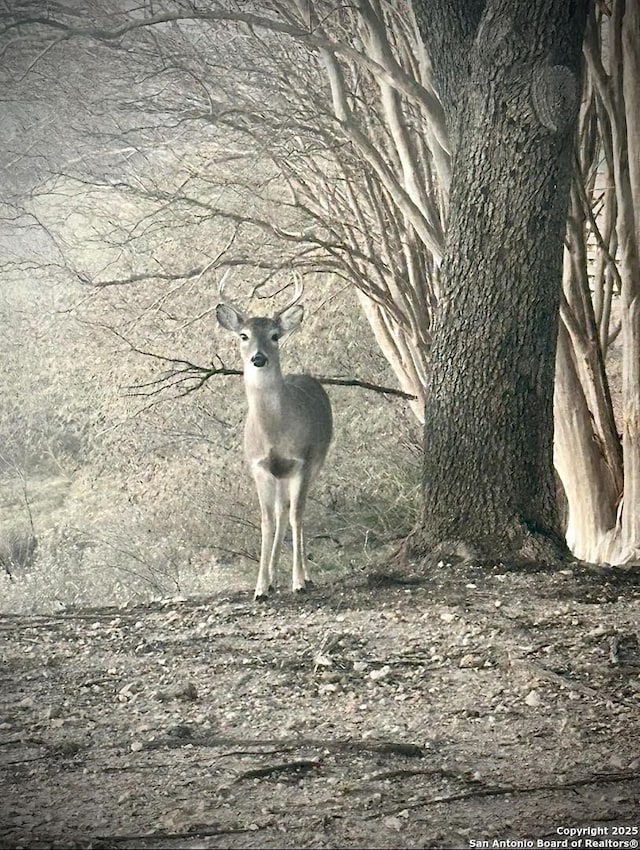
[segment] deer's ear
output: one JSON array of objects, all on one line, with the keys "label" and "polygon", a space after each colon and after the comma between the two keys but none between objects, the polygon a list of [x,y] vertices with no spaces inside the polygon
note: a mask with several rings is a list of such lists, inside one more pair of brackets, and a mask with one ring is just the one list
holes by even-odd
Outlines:
[{"label": "deer's ear", "polygon": [[238,310],[231,305],[226,303],[219,303],[216,307],[216,315],[218,323],[224,328],[238,335],[241,328],[245,323],[245,316]]},{"label": "deer's ear", "polygon": [[300,325],[302,321],[304,313],[303,305],[295,304],[285,309],[275,317],[283,334],[289,334],[296,330]]}]

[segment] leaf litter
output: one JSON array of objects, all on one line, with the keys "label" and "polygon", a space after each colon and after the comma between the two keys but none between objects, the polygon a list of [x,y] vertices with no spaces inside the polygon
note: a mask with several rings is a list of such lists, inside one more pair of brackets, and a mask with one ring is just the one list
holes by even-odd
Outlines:
[{"label": "leaf litter", "polygon": [[245,593],[224,593],[204,599],[174,600],[136,608],[67,611],[49,616],[5,616],[0,619],[4,705],[0,728],[0,756],[3,766],[0,848],[358,848],[468,847],[472,840],[533,839],[554,834],[558,827],[602,822],[635,824],[640,803],[640,570],[585,567],[566,571],[445,564],[407,582],[357,576],[317,587],[301,599],[283,589],[262,605]]}]

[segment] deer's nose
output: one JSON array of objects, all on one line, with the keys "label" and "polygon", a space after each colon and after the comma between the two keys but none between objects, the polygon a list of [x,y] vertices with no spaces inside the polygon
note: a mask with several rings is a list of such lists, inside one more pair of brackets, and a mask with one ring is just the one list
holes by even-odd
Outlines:
[{"label": "deer's nose", "polygon": [[258,351],[251,359],[252,364],[257,367],[261,367],[265,366],[267,362],[267,358],[262,352]]}]

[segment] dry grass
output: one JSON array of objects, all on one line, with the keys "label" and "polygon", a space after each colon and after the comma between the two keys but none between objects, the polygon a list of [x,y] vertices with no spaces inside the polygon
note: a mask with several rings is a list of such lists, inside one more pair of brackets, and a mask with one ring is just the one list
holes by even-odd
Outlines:
[{"label": "dry grass", "polygon": [[[0,534],[6,550],[33,532],[39,544],[27,561],[13,560],[2,579],[2,610],[17,612],[56,610],[71,604],[121,604],[172,595],[211,592],[229,586],[244,587],[253,581],[259,544],[258,502],[242,457],[243,388],[240,378],[211,379],[203,389],[180,400],[168,400],[147,409],[148,400],[127,396],[126,386],[158,377],[162,365],[133,354],[111,336],[98,334],[92,325],[38,323],[33,315],[20,334],[44,334],[41,344],[49,353],[41,367],[34,357],[36,380],[27,381],[28,369],[7,376],[25,427],[18,434],[14,419],[0,418],[0,432],[10,434],[14,452],[0,480],[0,496],[3,506]],[[335,438],[324,470],[311,495],[307,515],[310,553],[320,580],[358,570],[380,556],[413,522],[419,471],[417,426],[402,402],[357,389],[329,387],[335,418]],[[282,357],[286,371],[309,371],[317,375],[354,377],[394,386],[394,380],[349,292],[309,291],[305,296],[307,315],[301,331],[288,342]],[[202,362],[216,349],[230,366],[240,365],[233,341],[217,331],[204,346],[201,328],[179,346],[164,334],[142,347],[171,352]],[[254,313],[271,310],[271,303],[260,300],[249,305]],[[86,365],[91,381],[79,377],[78,360]]]}]

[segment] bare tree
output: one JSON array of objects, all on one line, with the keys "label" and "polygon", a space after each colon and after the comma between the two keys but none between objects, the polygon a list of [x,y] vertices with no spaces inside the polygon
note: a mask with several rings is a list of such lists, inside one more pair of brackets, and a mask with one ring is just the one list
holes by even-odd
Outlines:
[{"label": "bare tree", "polygon": [[[115,168],[106,178],[83,160],[38,189],[36,212],[44,218],[55,195],[58,209],[76,210],[80,199],[114,196],[132,207],[127,221],[104,217],[89,252],[76,252],[75,273],[89,286],[116,293],[142,281],[156,292],[150,300],[168,316],[186,291],[194,292],[220,264],[253,269],[251,280],[257,291],[283,268],[338,275],[356,287],[376,337],[404,390],[416,396],[413,411],[422,421],[426,404],[432,420],[426,431],[427,481],[435,481],[431,462],[440,466],[441,486],[425,486],[429,516],[470,513],[472,504],[461,511],[457,491],[468,490],[480,525],[485,515],[480,506],[500,490],[515,512],[525,503],[514,539],[557,534],[548,464],[548,411],[540,413],[536,388],[531,405],[515,392],[511,419],[496,407],[520,372],[524,392],[537,384],[525,368],[528,334],[555,322],[550,273],[527,269],[540,293],[520,292],[549,305],[545,316],[508,310],[528,266],[504,237],[509,222],[491,218],[495,211],[481,190],[461,220],[449,207],[452,187],[451,149],[469,152],[465,124],[481,115],[489,140],[493,118],[468,94],[462,74],[447,67],[451,55],[466,69],[472,61],[484,87],[498,84],[486,74],[487,55],[499,61],[522,47],[516,102],[539,122],[524,146],[539,142],[541,147],[508,163],[515,184],[519,167],[524,180],[546,144],[552,162],[571,136],[570,104],[577,69],[562,57],[550,65],[532,54],[513,21],[531,24],[523,10],[492,3],[426,5],[398,0],[365,0],[353,6],[293,0],[248,4],[211,2],[195,8],[187,4],[159,4],[135,17],[116,5],[87,21],[56,5],[38,17],[33,3],[16,4],[7,20],[4,38],[48,33],[49,46],[32,50],[34,68],[44,67],[60,38],[101,44],[113,54],[116,68],[145,80],[125,99],[117,85],[110,94]],[[556,388],[556,461],[569,501],[569,542],[576,553],[587,559],[626,560],[637,544],[637,489],[633,490],[638,388],[634,279],[634,208],[633,145],[628,172],[624,162],[626,138],[634,139],[633,82],[638,54],[632,39],[634,12],[615,2],[611,18],[599,5],[592,13],[585,44],[589,65],[579,131],[580,176],[571,192]],[[444,427],[443,410],[428,407],[438,379],[451,399],[476,393],[482,414],[472,426],[480,454],[502,457],[513,425],[521,445],[490,485],[489,464],[454,448],[464,435]],[[447,388],[428,367],[437,302],[443,306],[435,341],[445,339],[442,315],[466,350],[457,357],[494,363],[484,397],[478,375],[457,365],[458,381],[472,381],[464,392]],[[605,366],[611,299],[627,280],[622,312],[626,397],[624,462],[611,405]],[[502,245],[501,268],[471,262],[492,252],[489,245],[472,239],[474,228],[491,224]],[[475,470],[473,486],[456,485],[449,454]],[[453,252],[460,258],[474,248],[460,286],[452,282]],[[515,194],[501,200],[518,227],[524,227],[526,206],[514,203]],[[597,273],[589,285],[584,238],[595,240]],[[552,253],[552,235],[532,228],[528,238]],[[541,358],[545,390],[554,345],[548,341]],[[604,161],[614,187],[602,192],[597,163]],[[437,349],[431,362],[445,375],[450,353]],[[495,364],[499,346],[512,352],[501,361],[503,384]],[[487,280],[479,304],[471,303],[482,274]],[[472,354],[484,332],[488,338],[485,355]],[[528,91],[520,92],[529,71],[533,73]],[[495,163],[502,162],[502,148],[495,143]],[[434,434],[442,436],[442,451],[435,450]],[[206,315],[205,303],[195,309],[196,319]],[[550,173],[538,171],[539,188]]]},{"label": "bare tree", "polygon": [[[639,14],[637,5],[615,1],[608,6],[598,3],[591,10],[585,40],[586,74],[576,147],[576,168],[571,194],[567,231],[555,402],[556,438],[555,459],[569,502],[568,542],[576,554],[586,560],[619,563],[638,559],[640,542],[639,430],[640,426],[640,270],[639,258],[640,214],[640,138],[638,81],[640,74]],[[616,420],[610,377],[615,371],[621,389]],[[622,358],[619,365],[610,345],[618,339]]]},{"label": "bare tree", "polygon": [[[208,239],[218,245],[234,242],[224,258],[226,265],[262,267],[264,280],[283,266],[338,274],[357,288],[370,323],[405,392],[415,395],[414,411],[421,420],[424,403],[425,362],[432,311],[436,301],[450,167],[443,110],[432,88],[429,63],[406,1],[363,3],[357,8],[283,0],[254,7],[249,15],[246,3],[216,4],[198,12],[173,4],[144,20],[124,15],[106,31],[94,20],[92,27],[59,8],[55,22],[64,32],[108,42],[117,62],[148,63],[144,90],[136,92],[135,105],[144,121],[133,119],[133,99],[127,104],[111,94],[112,112],[120,122],[119,143],[131,166],[117,182],[84,170],[84,179],[77,180],[77,165],[38,190],[41,206],[55,191],[57,210],[85,201],[89,182],[91,194],[115,191],[138,207],[145,226],[130,224],[127,239],[112,229],[110,220],[98,228],[90,262],[78,269],[78,277],[102,288],[162,276],[177,281],[181,274],[193,280],[208,266],[215,268],[219,246],[199,265],[186,270],[174,259],[185,251],[174,251],[172,268],[165,268],[166,245],[176,246],[170,237],[150,243],[148,237],[192,225],[213,234],[212,223],[227,236]],[[22,18],[18,7],[7,29],[53,25],[32,16],[27,3]],[[220,187],[234,190],[236,201],[220,203]],[[159,168],[144,169],[144,159],[157,163],[161,147],[167,156]],[[155,132],[167,115],[172,116],[160,142]],[[168,177],[169,165],[181,174],[181,181]],[[256,263],[256,240],[262,247]]]}]

